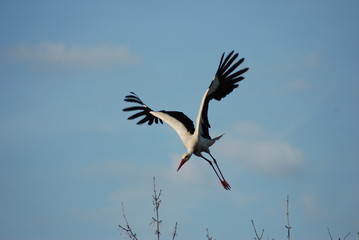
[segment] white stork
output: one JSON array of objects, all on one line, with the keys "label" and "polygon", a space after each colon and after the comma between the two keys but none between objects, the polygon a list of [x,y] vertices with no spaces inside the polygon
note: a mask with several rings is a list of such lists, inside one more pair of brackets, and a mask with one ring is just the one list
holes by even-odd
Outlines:
[{"label": "white stork", "polygon": [[[124,101],[136,103],[140,105],[123,109],[123,111],[138,111],[127,119],[129,120],[144,116],[137,124],[142,124],[147,122],[150,126],[154,121],[157,125],[159,121],[163,125],[163,121],[170,125],[178,134],[188,152],[182,155],[182,160],[179,165],[177,171],[188,161],[193,154],[202,158],[208,162],[213,169],[220,181],[222,185],[226,190],[230,190],[230,186],[223,176],[215,158],[211,154],[209,149],[215,142],[221,138],[223,134],[217,137],[213,138],[210,137],[209,132],[210,125],[208,119],[208,108],[209,102],[213,99],[219,101],[238,87],[238,82],[245,78],[241,75],[246,72],[249,68],[244,68],[240,70],[235,69],[244,61],[244,57],[235,62],[239,54],[233,51],[224,58],[225,53],[223,53],[216,73],[209,87],[204,94],[200,106],[195,127],[192,120],[185,115],[184,113],[176,111],[155,111],[143,103],[135,93],[131,92],[131,95],[126,96]],[[218,173],[212,162],[212,161],[202,155],[202,151],[206,153],[211,157],[217,168]]]}]

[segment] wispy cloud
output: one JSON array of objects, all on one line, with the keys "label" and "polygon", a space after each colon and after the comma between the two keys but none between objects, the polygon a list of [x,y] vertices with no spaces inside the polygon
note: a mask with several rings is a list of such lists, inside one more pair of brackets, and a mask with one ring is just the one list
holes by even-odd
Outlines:
[{"label": "wispy cloud", "polygon": [[90,67],[101,68],[109,66],[118,65],[137,64],[140,60],[140,58],[132,53],[126,45],[117,45],[103,44],[96,46],[72,45],[68,46],[62,43],[46,42],[42,42],[34,45],[25,43],[19,44],[17,46],[10,48],[7,52],[10,58],[11,59],[18,62],[24,62],[36,67],[42,66],[49,67]]},{"label": "wispy cloud", "polygon": [[[288,175],[301,169],[304,159],[304,155],[301,150],[293,146],[289,142],[274,137],[268,136],[256,123],[239,123],[235,128],[234,133],[221,140],[223,141],[220,151],[235,163],[241,169],[246,168],[258,173],[274,176],[283,175]],[[255,129],[255,131],[252,130],[248,131],[250,129]],[[251,126],[248,129],[246,126]],[[247,131],[247,134],[242,134],[246,132]]]}]

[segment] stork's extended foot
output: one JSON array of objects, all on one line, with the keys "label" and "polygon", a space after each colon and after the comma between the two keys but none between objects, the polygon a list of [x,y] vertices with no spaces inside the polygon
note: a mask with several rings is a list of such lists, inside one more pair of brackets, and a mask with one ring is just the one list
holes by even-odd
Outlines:
[{"label": "stork's extended foot", "polygon": [[227,181],[225,180],[221,180],[221,183],[223,187],[227,190],[230,190],[231,188]]}]

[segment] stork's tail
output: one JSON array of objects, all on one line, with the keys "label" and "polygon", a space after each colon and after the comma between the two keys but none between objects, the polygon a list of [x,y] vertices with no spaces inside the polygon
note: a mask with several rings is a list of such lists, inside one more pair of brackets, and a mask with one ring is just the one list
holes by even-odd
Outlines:
[{"label": "stork's tail", "polygon": [[221,134],[221,135],[214,138],[212,139],[215,141],[219,140],[224,134],[225,133]]},{"label": "stork's tail", "polygon": [[211,146],[224,135],[224,133],[222,134],[221,135],[216,137],[212,139],[211,138],[211,142],[210,146]]}]

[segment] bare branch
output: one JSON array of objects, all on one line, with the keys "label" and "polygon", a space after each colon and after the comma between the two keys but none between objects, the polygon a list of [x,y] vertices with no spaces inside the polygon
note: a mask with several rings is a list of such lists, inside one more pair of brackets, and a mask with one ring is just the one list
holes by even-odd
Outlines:
[{"label": "bare branch", "polygon": [[251,220],[253,228],[254,228],[254,230],[256,237],[253,238],[256,240],[261,240],[263,236],[264,232],[264,230],[263,228],[260,237],[258,234],[253,220]]},{"label": "bare branch", "polygon": [[152,219],[151,224],[155,225],[155,235],[157,235],[157,240],[160,240],[160,225],[162,221],[159,217],[159,210],[161,202],[160,198],[161,194],[161,189],[157,195],[155,180],[155,177],[153,177],[153,182],[154,182],[153,186],[154,188],[153,201],[152,200],[154,207],[155,217],[152,217]]},{"label": "bare branch", "polygon": [[285,226],[287,229],[287,239],[290,240],[290,232],[291,228],[289,220],[289,195],[287,195],[286,210],[287,221],[287,225]]},{"label": "bare branch", "polygon": [[176,221],[175,225],[174,230],[172,237],[172,240],[174,240],[177,235],[177,229],[178,223]]},{"label": "bare branch", "polygon": [[[334,240],[333,239],[331,235],[330,229],[328,228],[327,228],[329,236],[330,236],[330,240]],[[344,240],[349,236],[351,232],[349,232],[344,238]],[[359,236],[359,231],[358,234]],[[340,237],[339,240],[341,239]]]},{"label": "bare branch", "polygon": [[119,229],[123,232],[125,232],[125,236],[133,240],[138,240],[137,237],[136,233],[133,232],[132,229],[129,224],[127,218],[125,214],[124,206],[122,202],[122,209],[123,217],[125,221],[125,226],[124,226],[120,224],[118,225]]}]

